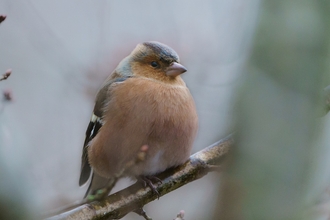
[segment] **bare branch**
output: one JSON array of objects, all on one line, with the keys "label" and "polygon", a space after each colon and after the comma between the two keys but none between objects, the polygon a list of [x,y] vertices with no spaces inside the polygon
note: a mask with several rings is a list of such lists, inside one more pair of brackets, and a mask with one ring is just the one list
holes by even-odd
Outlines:
[{"label": "bare branch", "polygon": [[12,71],[11,69],[8,69],[2,76],[0,79],[0,81],[5,80],[11,75]]},{"label": "bare branch", "polygon": [[173,220],[184,220],[184,214],[185,214],[184,210],[181,210],[177,215],[177,217]]},{"label": "bare branch", "polygon": [[3,91],[3,97],[4,101],[9,102],[7,101],[12,101],[13,100],[13,96],[11,90],[7,89],[8,90]]},{"label": "bare branch", "polygon": [[[53,220],[68,219],[72,220],[79,219],[118,219],[123,217],[130,212],[141,209],[144,205],[158,198],[149,187],[144,188],[139,182],[135,184],[110,196],[100,201],[96,201],[89,204],[85,204],[65,213],[49,218],[47,220]],[[209,172],[214,170],[214,165],[220,165],[224,160],[233,143],[233,139],[231,135],[198,152],[191,156],[189,160],[184,164],[176,168],[170,169],[156,176],[162,180],[162,183],[157,186],[157,190],[161,196],[166,194],[188,183],[203,177]]]},{"label": "bare branch", "polygon": [[6,16],[4,15],[0,15],[0,23],[2,23],[6,18]]},{"label": "bare branch", "polygon": [[[56,215],[59,213],[63,213],[69,210],[72,210],[87,203],[90,203],[94,201],[101,201],[105,199],[113,188],[117,182],[123,175],[126,170],[131,168],[132,167],[145,160],[146,154],[147,150],[148,152],[149,147],[148,145],[145,145],[141,146],[140,151],[137,153],[136,158],[126,163],[126,165],[116,174],[110,179],[106,187],[97,190],[83,199],[75,202],[71,204],[64,206],[52,211],[48,212],[42,214],[41,218],[45,218]],[[142,208],[138,210],[134,210],[136,213],[144,217],[148,216]]]}]

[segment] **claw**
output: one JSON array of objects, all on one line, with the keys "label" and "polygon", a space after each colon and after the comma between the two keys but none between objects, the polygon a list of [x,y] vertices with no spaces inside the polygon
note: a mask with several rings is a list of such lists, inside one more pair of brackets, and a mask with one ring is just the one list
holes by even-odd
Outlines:
[{"label": "claw", "polygon": [[160,195],[156,188],[158,188],[152,183],[154,182],[158,183],[162,183],[161,179],[157,178],[159,177],[153,176],[139,176],[139,178],[138,179],[143,182],[144,187],[149,186],[154,193],[156,194],[158,199],[159,199]]}]

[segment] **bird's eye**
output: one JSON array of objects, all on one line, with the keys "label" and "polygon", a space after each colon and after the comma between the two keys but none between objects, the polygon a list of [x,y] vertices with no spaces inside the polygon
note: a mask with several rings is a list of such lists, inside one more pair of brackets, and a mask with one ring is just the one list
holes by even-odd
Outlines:
[{"label": "bird's eye", "polygon": [[158,62],[154,61],[153,60],[150,64],[151,66],[155,68],[159,67],[159,66]]}]

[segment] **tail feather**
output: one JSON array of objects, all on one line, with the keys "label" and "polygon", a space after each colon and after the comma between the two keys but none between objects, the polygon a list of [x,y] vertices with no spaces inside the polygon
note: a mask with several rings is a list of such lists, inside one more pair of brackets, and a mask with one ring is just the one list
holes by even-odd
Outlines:
[{"label": "tail feather", "polygon": [[92,176],[90,184],[84,196],[85,199],[88,195],[90,195],[95,194],[96,190],[107,187],[108,183],[109,183],[109,179],[105,178],[104,178],[100,176],[94,172],[92,172]]}]

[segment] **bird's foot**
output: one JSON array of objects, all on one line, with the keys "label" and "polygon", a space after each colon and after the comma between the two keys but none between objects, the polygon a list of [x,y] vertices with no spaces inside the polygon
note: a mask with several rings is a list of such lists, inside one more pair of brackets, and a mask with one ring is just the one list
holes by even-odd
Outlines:
[{"label": "bird's foot", "polygon": [[143,182],[144,187],[149,186],[153,192],[157,195],[157,196],[159,200],[160,195],[156,188],[156,186],[152,183],[154,182],[158,183],[162,183],[161,179],[157,178],[159,177],[153,176],[139,176],[138,179],[139,180],[142,182]]}]

